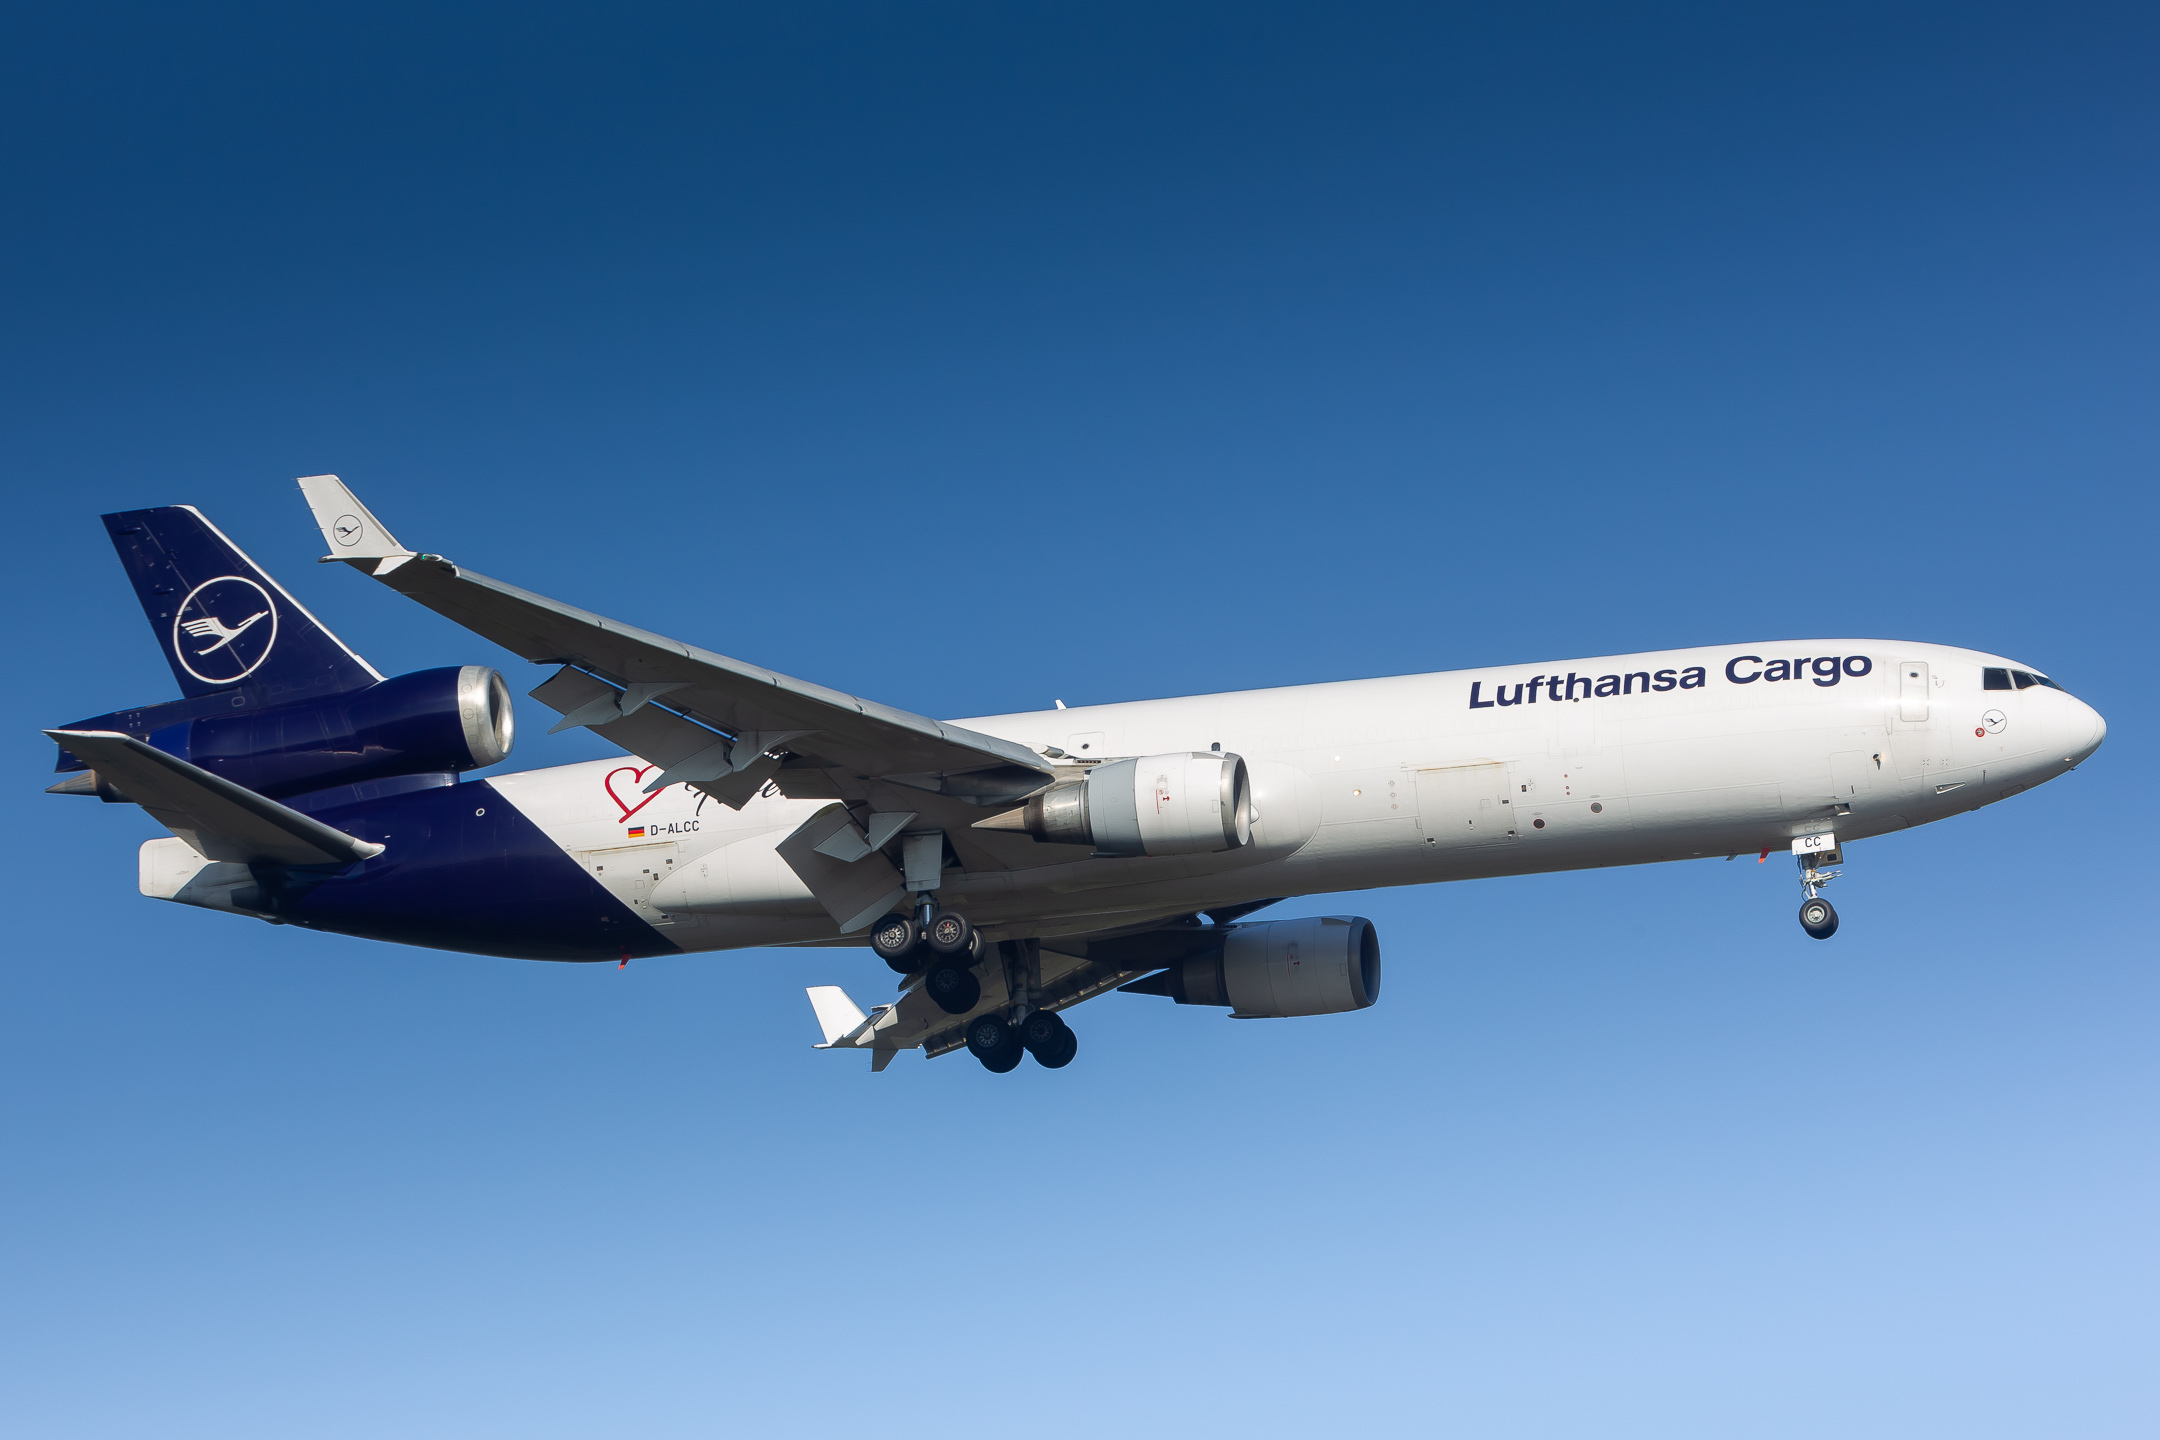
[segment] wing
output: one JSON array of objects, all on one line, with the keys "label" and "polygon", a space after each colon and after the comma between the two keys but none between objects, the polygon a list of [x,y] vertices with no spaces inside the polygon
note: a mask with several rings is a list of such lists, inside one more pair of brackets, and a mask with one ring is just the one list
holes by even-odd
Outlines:
[{"label": "wing", "polygon": [[789,796],[834,798],[899,809],[878,793],[896,785],[930,821],[965,827],[988,805],[1006,806],[1050,783],[1056,771],[1049,761],[1023,746],[803,681],[600,616],[402,547],[335,476],[300,481],[335,558],[367,569],[388,586],[529,660],[565,668],[531,693],[566,717],[561,728],[580,723],[664,769],[657,784],[685,782],[737,807],[770,778]]}]

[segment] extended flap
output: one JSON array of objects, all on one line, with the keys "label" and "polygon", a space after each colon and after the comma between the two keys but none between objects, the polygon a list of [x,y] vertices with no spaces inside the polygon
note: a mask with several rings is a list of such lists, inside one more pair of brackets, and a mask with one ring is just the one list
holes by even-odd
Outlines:
[{"label": "extended flap", "polygon": [[853,822],[845,806],[835,803],[820,810],[777,846],[777,852],[823,906],[846,935],[866,928],[900,902],[907,892],[898,871],[881,853],[872,852],[848,863],[817,851],[816,847]]}]

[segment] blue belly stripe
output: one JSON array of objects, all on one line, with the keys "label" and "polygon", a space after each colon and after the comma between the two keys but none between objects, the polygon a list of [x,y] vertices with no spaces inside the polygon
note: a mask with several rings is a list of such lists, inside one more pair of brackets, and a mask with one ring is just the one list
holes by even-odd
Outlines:
[{"label": "blue belly stripe", "polygon": [[524,959],[592,962],[681,952],[483,780],[322,810],[318,817],[360,838],[385,844],[384,854],[292,896],[280,909],[281,918],[311,928],[411,945]]}]

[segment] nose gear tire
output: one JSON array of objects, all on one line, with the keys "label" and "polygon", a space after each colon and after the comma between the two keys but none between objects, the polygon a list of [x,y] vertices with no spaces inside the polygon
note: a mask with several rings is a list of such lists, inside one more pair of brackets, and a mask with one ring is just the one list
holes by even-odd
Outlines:
[{"label": "nose gear tire", "polygon": [[1819,940],[1828,939],[1836,932],[1839,923],[1837,914],[1828,901],[1816,897],[1805,902],[1800,909],[1799,915],[1800,923],[1808,935]]}]

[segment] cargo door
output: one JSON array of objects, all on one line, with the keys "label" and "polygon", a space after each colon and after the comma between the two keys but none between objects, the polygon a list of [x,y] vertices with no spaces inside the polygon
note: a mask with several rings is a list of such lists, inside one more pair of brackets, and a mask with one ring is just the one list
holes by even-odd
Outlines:
[{"label": "cargo door", "polygon": [[579,857],[586,872],[648,924],[664,927],[674,923],[672,915],[655,909],[650,902],[655,885],[674,871],[678,847],[673,841],[602,848],[580,852]]},{"label": "cargo door", "polygon": [[1505,768],[1499,764],[1479,764],[1425,769],[1416,772],[1416,792],[1419,823],[1427,849],[1439,850],[1481,848],[1515,843],[1517,839]]}]

